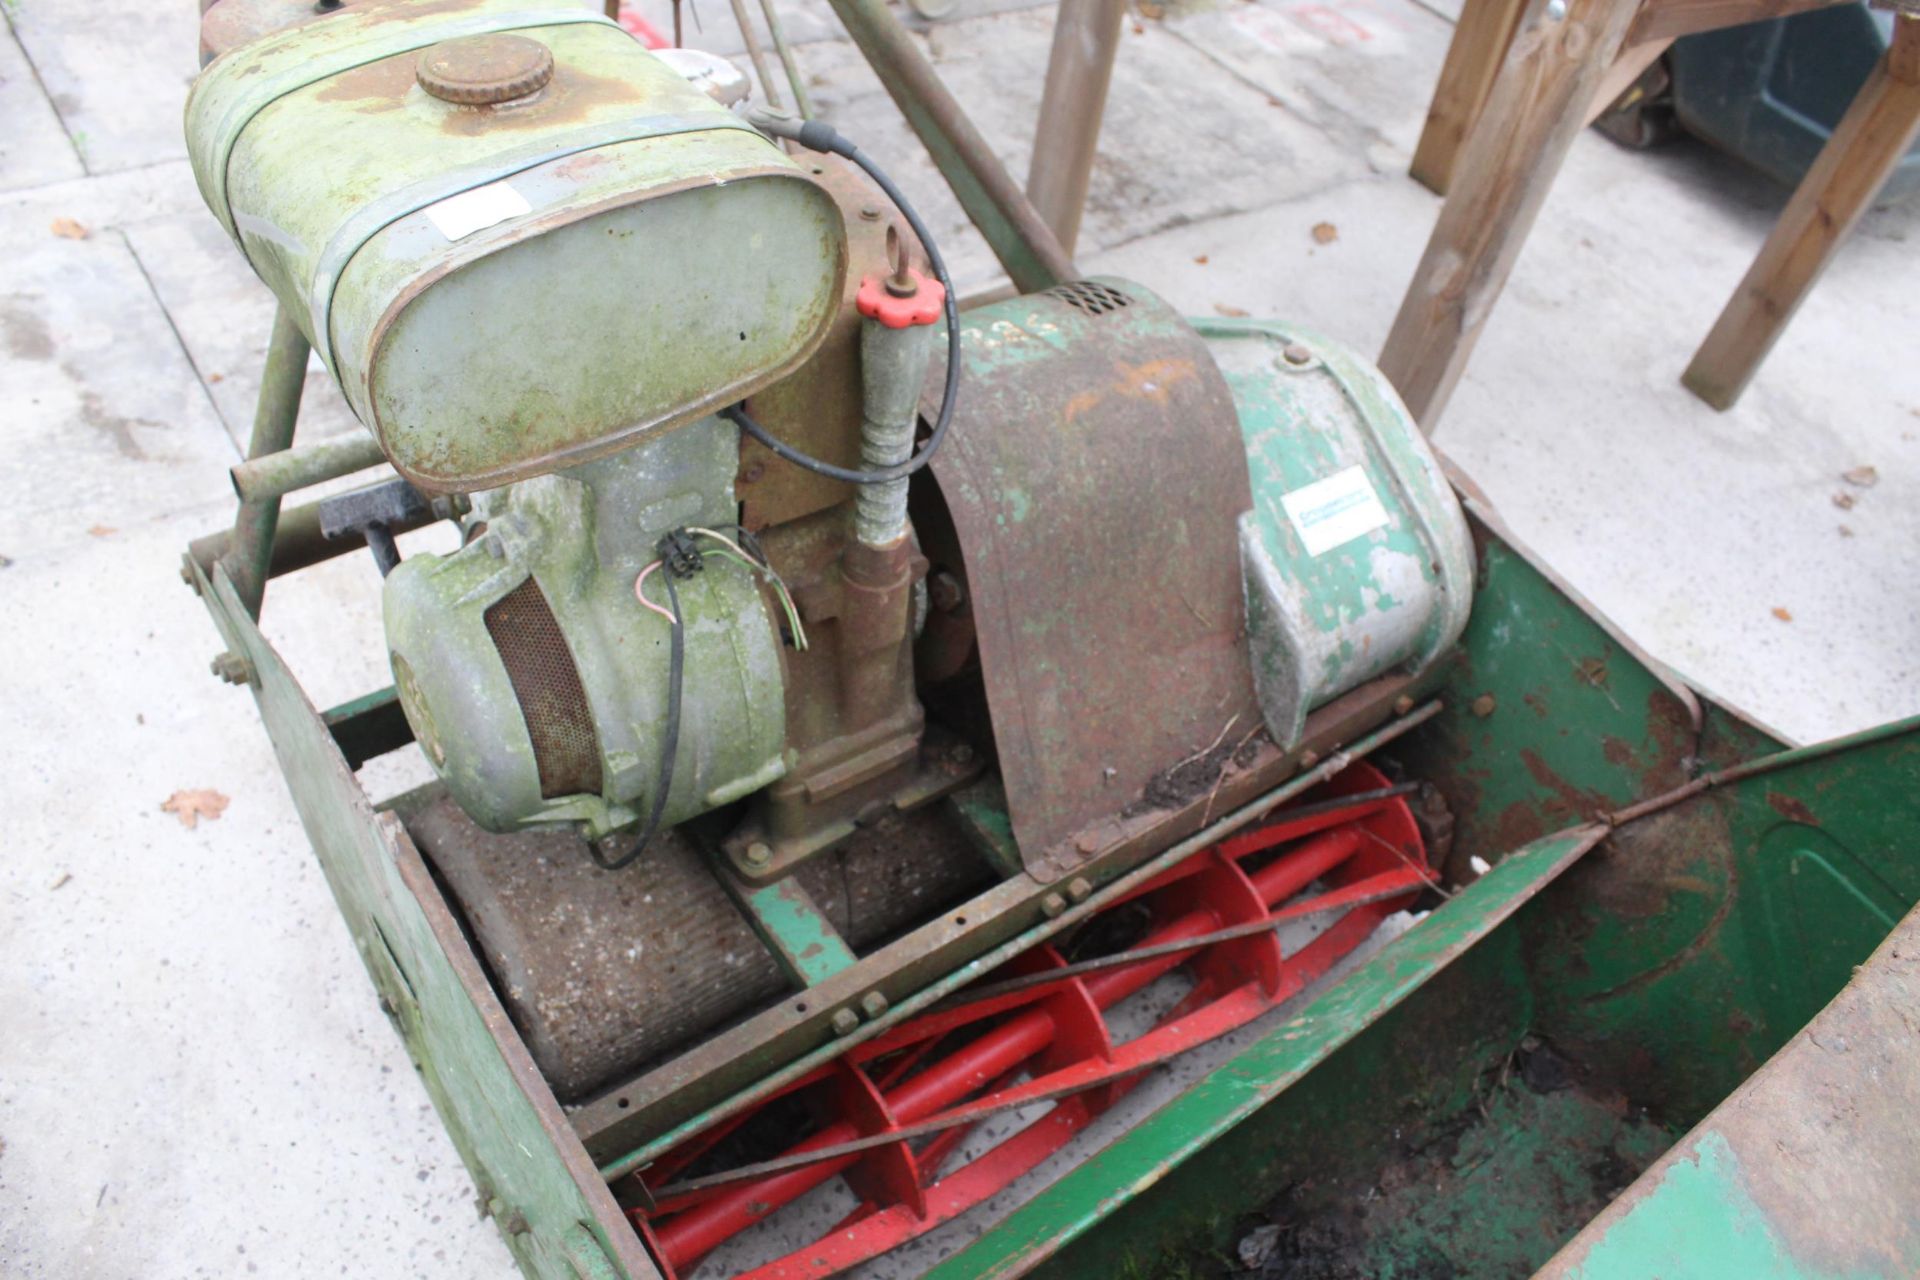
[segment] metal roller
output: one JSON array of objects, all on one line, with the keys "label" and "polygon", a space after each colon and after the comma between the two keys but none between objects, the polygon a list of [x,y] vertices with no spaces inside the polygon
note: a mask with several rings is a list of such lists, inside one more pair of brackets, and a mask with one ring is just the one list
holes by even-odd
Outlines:
[{"label": "metal roller", "polygon": [[[486,833],[445,795],[411,818],[409,831],[458,901],[507,1009],[557,1096],[569,1102],[765,1003],[788,988],[780,969],[719,881],[707,857],[682,830],[662,831],[645,857],[616,875],[596,868],[581,837],[563,832]],[[800,869],[794,876],[853,948],[873,944],[980,888],[992,875],[968,842],[936,808],[883,819]]]}]

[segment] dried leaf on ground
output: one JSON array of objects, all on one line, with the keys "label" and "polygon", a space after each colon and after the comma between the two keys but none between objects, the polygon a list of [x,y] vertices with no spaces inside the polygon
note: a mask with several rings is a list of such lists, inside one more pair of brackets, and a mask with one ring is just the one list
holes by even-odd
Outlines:
[{"label": "dried leaf on ground", "polygon": [[1792,622],[1793,616],[1789,610],[1784,607],[1776,606],[1771,611],[1772,615],[1777,619],[1783,622]]},{"label": "dried leaf on ground", "polygon": [[1870,465],[1862,465],[1842,473],[1841,478],[1847,483],[1860,488],[1869,488],[1877,484],[1879,477],[1876,468]]},{"label": "dried leaf on ground", "polygon": [[60,217],[51,221],[50,228],[55,236],[75,240],[83,240],[88,238],[90,234],[88,228],[72,218]]},{"label": "dried leaf on ground", "polygon": [[1266,1224],[1256,1228],[1238,1242],[1236,1253],[1244,1269],[1251,1271],[1262,1270],[1276,1252],[1282,1228],[1276,1224]]},{"label": "dried leaf on ground", "polygon": [[1193,260],[1196,264],[1205,265],[1209,262],[1209,255],[1203,254],[1195,257]]},{"label": "dried leaf on ground", "polygon": [[1330,222],[1323,221],[1315,224],[1311,231],[1312,237],[1317,244],[1328,244],[1337,240],[1339,235],[1337,226]]},{"label": "dried leaf on ground", "polygon": [[1836,491],[1832,496],[1832,501],[1835,506],[1843,510],[1852,509],[1857,501],[1854,496],[1844,491]]},{"label": "dried leaf on ground", "polygon": [[117,528],[96,523],[85,530],[89,535],[95,537],[106,537],[117,533]]},{"label": "dried leaf on ground", "polygon": [[1839,535],[1844,538],[1851,538],[1855,536],[1853,529],[1845,524],[1840,524],[1838,528]]},{"label": "dried leaf on ground", "polygon": [[194,829],[202,816],[210,820],[218,820],[230,803],[229,797],[213,789],[188,789],[176,791],[161,806],[162,811],[174,813],[185,828]]},{"label": "dried leaf on ground", "polygon": [[1250,314],[1247,310],[1225,304],[1215,303],[1214,310],[1221,316],[1231,318],[1244,318]]}]

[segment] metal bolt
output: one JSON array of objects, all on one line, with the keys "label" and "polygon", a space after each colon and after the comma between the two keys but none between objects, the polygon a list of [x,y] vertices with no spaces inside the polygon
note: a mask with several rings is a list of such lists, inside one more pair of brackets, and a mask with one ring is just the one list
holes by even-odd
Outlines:
[{"label": "metal bolt", "polygon": [[1393,710],[1396,715],[1403,716],[1411,712],[1415,704],[1413,698],[1405,694],[1396,699],[1393,705]]},{"label": "metal bolt", "polygon": [[530,1232],[530,1227],[523,1213],[516,1210],[505,1219],[501,1224],[502,1231],[509,1236],[518,1236]]},{"label": "metal bolt", "polygon": [[1050,892],[1043,897],[1040,904],[1043,912],[1048,918],[1057,917],[1067,909],[1067,903],[1064,897],[1056,892]]},{"label": "metal bolt", "polygon": [[758,868],[763,868],[771,863],[773,852],[769,845],[762,841],[753,841],[747,845],[744,851],[745,861],[751,866]]},{"label": "metal bolt", "polygon": [[1284,347],[1282,354],[1284,359],[1289,363],[1295,365],[1304,365],[1310,362],[1314,356],[1312,352],[1306,345],[1296,342],[1291,342]]},{"label": "metal bolt", "polygon": [[1567,12],[1566,0],[1549,0],[1545,12],[1548,20],[1557,23],[1565,19]]},{"label": "metal bolt", "polygon": [[831,1020],[831,1026],[834,1033],[839,1036],[845,1036],[850,1034],[858,1028],[860,1019],[853,1009],[843,1007],[835,1012]]},{"label": "metal bolt", "polygon": [[973,748],[965,742],[961,742],[954,745],[949,752],[949,759],[956,765],[965,766],[971,764],[975,754]]},{"label": "metal bolt", "polygon": [[880,1018],[887,1012],[889,1005],[887,998],[880,991],[870,991],[863,996],[860,1001],[860,1007],[867,1019],[871,1020]]},{"label": "metal bolt", "polygon": [[859,212],[859,216],[865,221],[877,221],[882,215],[882,211],[878,206],[869,204],[862,207]]},{"label": "metal bolt", "polygon": [[1310,769],[1319,763],[1320,758],[1317,752],[1309,749],[1301,751],[1298,762],[1300,767],[1304,769]]},{"label": "metal bolt", "polygon": [[1083,901],[1091,895],[1093,887],[1085,877],[1075,877],[1067,886],[1068,896],[1076,903]]},{"label": "metal bolt", "polygon": [[232,685],[242,685],[251,683],[253,676],[251,666],[243,656],[228,651],[220,654],[213,659],[210,665],[212,674]]},{"label": "metal bolt", "polygon": [[1475,716],[1483,718],[1490,716],[1496,710],[1497,703],[1495,698],[1491,693],[1479,695],[1470,705],[1470,709]]},{"label": "metal bolt", "polygon": [[957,577],[948,571],[940,571],[931,575],[928,581],[929,597],[933,606],[944,612],[950,612],[960,607],[965,601],[965,591]]}]

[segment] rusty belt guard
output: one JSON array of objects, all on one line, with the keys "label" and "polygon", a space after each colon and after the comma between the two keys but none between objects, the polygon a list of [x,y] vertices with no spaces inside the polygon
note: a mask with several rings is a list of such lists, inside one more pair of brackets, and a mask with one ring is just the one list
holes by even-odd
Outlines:
[{"label": "rusty belt guard", "polygon": [[[1056,880],[1110,843],[1121,811],[1138,803],[1152,778],[1220,741],[1238,741],[1260,727],[1246,644],[1236,519],[1251,506],[1245,449],[1230,391],[1199,336],[1163,302],[1131,282],[1088,280],[974,310],[963,316],[964,377],[951,431],[932,466],[962,545],[986,693],[1014,835],[1029,873]],[[940,370],[927,383],[937,403]]]}]

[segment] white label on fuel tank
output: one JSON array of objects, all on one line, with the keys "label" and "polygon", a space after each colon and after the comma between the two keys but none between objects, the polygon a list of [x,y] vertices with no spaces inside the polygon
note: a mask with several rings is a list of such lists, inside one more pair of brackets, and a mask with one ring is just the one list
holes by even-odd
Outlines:
[{"label": "white label on fuel tank", "polygon": [[1282,504],[1310,555],[1317,556],[1389,524],[1390,517],[1362,467],[1355,465],[1282,496]]},{"label": "white label on fuel tank", "polygon": [[499,181],[448,197],[426,207],[425,214],[449,241],[457,241],[475,232],[531,211],[530,202],[506,181]]}]

